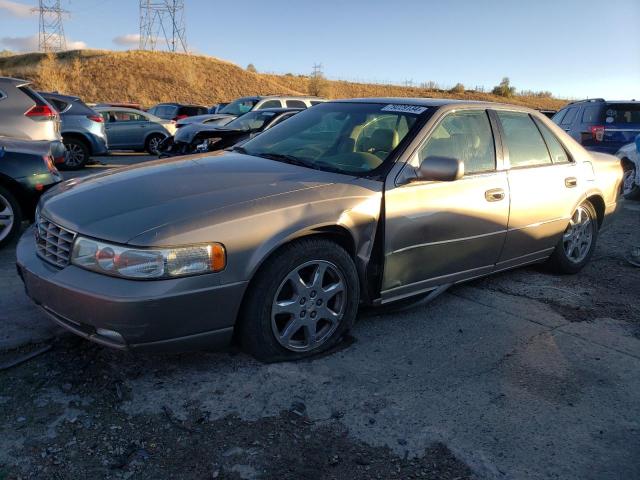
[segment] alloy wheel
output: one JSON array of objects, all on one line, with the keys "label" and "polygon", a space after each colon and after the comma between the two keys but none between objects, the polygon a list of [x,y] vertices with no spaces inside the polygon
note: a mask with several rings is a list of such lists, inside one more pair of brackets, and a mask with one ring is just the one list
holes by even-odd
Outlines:
[{"label": "alloy wheel", "polygon": [[632,192],[636,185],[635,183],[636,173],[635,168],[629,168],[624,170],[623,177],[623,195],[628,195]]},{"label": "alloy wheel", "polygon": [[159,154],[159,147],[163,140],[159,137],[153,137],[149,139],[149,150],[154,154]]},{"label": "alloy wheel", "polygon": [[4,240],[8,236],[12,230],[15,220],[15,213],[11,205],[8,200],[4,196],[0,194],[0,241]]},{"label": "alloy wheel", "polygon": [[340,324],[344,315],[347,302],[346,282],[342,273],[333,263],[322,260],[315,260],[302,264],[288,273],[277,289],[271,308],[271,320],[272,330],[277,341],[286,349],[298,352],[311,351],[323,344],[331,337]]},{"label": "alloy wheel", "polygon": [[85,154],[81,146],[71,143],[66,145],[68,153],[65,164],[70,167],[75,167],[79,166],[83,164],[85,159]]},{"label": "alloy wheel", "polygon": [[578,264],[583,261],[587,256],[593,242],[593,219],[589,210],[581,204],[576,210],[570,220],[567,228],[563,236],[563,244],[565,253],[570,262]]}]

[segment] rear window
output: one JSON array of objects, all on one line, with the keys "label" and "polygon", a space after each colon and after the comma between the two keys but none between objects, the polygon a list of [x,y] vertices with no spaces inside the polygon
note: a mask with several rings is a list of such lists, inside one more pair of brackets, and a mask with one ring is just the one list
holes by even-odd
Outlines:
[{"label": "rear window", "polygon": [[177,107],[176,106],[166,105],[163,105],[155,107],[155,112],[152,113],[156,115],[156,116],[163,117],[171,117],[175,116],[175,112],[177,111]]},{"label": "rear window", "polygon": [[203,114],[207,113],[207,110],[201,107],[193,106],[184,106],[179,108],[179,113],[177,114],[181,115],[194,116]]},{"label": "rear window", "polygon": [[601,121],[600,117],[601,105],[593,105],[591,106],[586,106],[583,111],[582,118],[582,123],[586,123],[593,124],[598,123]]},{"label": "rear window", "polygon": [[640,124],[640,104],[608,104],[606,108],[604,121],[608,124],[612,123],[621,124]]}]

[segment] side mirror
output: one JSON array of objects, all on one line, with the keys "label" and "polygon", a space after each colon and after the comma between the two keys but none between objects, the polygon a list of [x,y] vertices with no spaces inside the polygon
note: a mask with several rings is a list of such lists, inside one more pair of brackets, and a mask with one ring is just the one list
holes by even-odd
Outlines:
[{"label": "side mirror", "polygon": [[462,160],[448,157],[434,156],[429,156],[422,161],[418,170],[418,179],[428,181],[454,181],[459,179],[464,176],[464,164]]}]

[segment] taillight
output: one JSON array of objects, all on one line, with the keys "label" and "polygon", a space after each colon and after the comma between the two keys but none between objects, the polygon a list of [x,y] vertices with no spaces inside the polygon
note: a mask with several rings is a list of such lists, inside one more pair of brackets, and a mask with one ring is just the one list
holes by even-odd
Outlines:
[{"label": "taillight", "polygon": [[[54,162],[55,162],[54,158],[50,155],[47,155],[42,157],[48,170],[52,173],[57,173],[57,169],[55,166]],[[64,162],[64,157],[62,157],[62,162]]]},{"label": "taillight", "polygon": [[47,119],[47,120],[56,118],[57,116],[56,112],[52,108],[47,105],[33,105],[24,115],[35,120]]},{"label": "taillight", "polygon": [[182,114],[183,115],[179,115],[174,118],[175,121],[183,119],[188,117],[188,115]]},{"label": "taillight", "polygon": [[599,142],[603,141],[604,138],[605,128],[604,126],[591,126],[590,130],[591,130],[592,139]]},{"label": "taillight", "polygon": [[87,118],[92,121],[99,123],[103,123],[104,120],[102,116],[100,115],[87,115]]}]

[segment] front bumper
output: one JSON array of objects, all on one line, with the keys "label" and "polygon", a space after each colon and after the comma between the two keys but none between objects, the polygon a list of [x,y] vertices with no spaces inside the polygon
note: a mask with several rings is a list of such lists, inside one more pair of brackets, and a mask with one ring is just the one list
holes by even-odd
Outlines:
[{"label": "front bumper", "polygon": [[[178,351],[223,347],[231,341],[233,328],[247,282],[222,284],[219,275],[212,274],[158,281],[137,281],[121,279],[90,272],[72,265],[59,269],[36,256],[34,232],[32,227],[25,232],[17,245],[17,267],[29,297],[55,321],[67,329],[92,341],[115,348],[149,351]],[[118,336],[108,332],[117,332]]]}]

